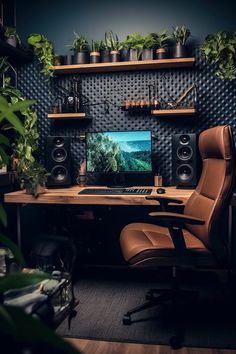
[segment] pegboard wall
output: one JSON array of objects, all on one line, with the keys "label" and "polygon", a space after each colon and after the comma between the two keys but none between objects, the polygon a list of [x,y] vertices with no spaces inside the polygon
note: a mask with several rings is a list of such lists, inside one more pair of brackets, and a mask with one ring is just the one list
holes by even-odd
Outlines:
[{"label": "pegboard wall", "polygon": [[[25,96],[37,101],[36,109],[38,114],[38,126],[40,134],[40,156],[42,163],[44,159],[44,138],[49,135],[70,136],[72,142],[71,147],[74,181],[77,176],[80,162],[85,158],[85,143],[79,137],[87,131],[141,130],[152,130],[153,138],[153,153],[154,169],[159,169],[163,176],[165,185],[171,185],[171,141],[173,133],[198,133],[207,128],[223,124],[230,124],[233,128],[234,134],[236,135],[236,81],[221,80],[214,76],[214,68],[208,65],[203,57],[199,48],[195,48],[196,64],[193,68],[189,68],[142,71],[128,71],[124,72],[70,75],[64,75],[54,79],[63,87],[68,87],[73,77],[79,77],[81,81],[82,94],[87,97],[90,103],[102,103],[98,105],[91,105],[89,109],[89,115],[92,119],[85,124],[82,120],[64,121],[48,120],[47,115],[55,98],[55,94],[50,88],[51,86],[40,72],[40,68],[37,62],[22,66],[18,71],[18,86]],[[137,113],[131,115],[121,109],[122,102],[126,99],[148,99],[149,89],[150,84],[157,84],[159,94],[168,101],[167,93],[176,99],[188,88],[195,83],[197,90],[197,114],[193,116],[173,116],[161,117]],[[108,111],[104,109],[103,101],[110,101]]]}]

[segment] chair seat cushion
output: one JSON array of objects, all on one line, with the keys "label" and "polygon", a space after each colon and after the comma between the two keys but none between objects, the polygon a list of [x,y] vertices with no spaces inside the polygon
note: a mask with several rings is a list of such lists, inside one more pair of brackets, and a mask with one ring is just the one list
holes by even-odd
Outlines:
[{"label": "chair seat cushion", "polygon": [[[135,264],[139,263],[144,265],[147,264],[160,265],[162,256],[164,264],[174,265],[173,263],[178,263],[174,246],[168,228],[157,225],[145,223],[132,223],[124,227],[121,233],[120,240],[121,249],[125,260],[131,264]],[[215,263],[215,261],[211,253],[199,239],[193,235],[190,231],[183,229],[183,234],[187,250],[186,254],[197,260],[195,261],[203,265]],[[174,258],[176,258],[176,262],[175,262]]]}]

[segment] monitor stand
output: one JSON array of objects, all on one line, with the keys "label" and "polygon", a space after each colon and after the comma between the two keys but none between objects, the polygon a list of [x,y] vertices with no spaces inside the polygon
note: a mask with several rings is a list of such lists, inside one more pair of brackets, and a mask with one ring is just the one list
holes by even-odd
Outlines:
[{"label": "monitor stand", "polygon": [[108,188],[125,188],[130,187],[133,185],[129,185],[126,183],[125,174],[126,173],[121,173],[119,172],[115,174],[113,178],[113,181],[111,185],[108,185]]}]

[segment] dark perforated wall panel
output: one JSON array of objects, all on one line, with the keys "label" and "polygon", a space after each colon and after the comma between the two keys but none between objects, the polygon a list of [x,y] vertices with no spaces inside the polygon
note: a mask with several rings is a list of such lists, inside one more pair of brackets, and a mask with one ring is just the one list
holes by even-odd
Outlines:
[{"label": "dark perforated wall panel", "polygon": [[[171,149],[172,133],[198,133],[206,128],[222,124],[231,124],[236,132],[236,82],[222,81],[215,77],[213,67],[207,65],[198,47],[195,54],[197,62],[194,68],[109,73],[88,74],[78,75],[81,79],[82,93],[88,98],[91,103],[98,103],[107,99],[113,104],[109,104],[109,113],[105,113],[103,104],[90,107],[91,123],[83,124],[79,121],[67,121],[61,122],[51,121],[47,117],[53,97],[53,93],[49,94],[49,85],[41,73],[37,63],[21,67],[18,72],[18,85],[27,98],[37,99],[37,109],[39,120],[38,126],[41,136],[40,145],[42,161],[44,157],[44,137],[50,135],[63,135],[72,137],[71,149],[74,171],[76,177],[80,161],[84,158],[85,150],[85,143],[79,139],[80,135],[88,131],[151,129],[153,133],[153,155],[155,163],[163,175],[165,185],[171,184]],[[148,85],[156,82],[162,97],[167,98],[166,88],[173,98],[179,97],[190,85],[197,84],[197,108],[198,112],[195,117],[158,117],[140,114],[130,115],[119,107],[124,99],[131,99],[148,98]],[[59,76],[58,81],[61,86],[67,87],[72,75]]]}]

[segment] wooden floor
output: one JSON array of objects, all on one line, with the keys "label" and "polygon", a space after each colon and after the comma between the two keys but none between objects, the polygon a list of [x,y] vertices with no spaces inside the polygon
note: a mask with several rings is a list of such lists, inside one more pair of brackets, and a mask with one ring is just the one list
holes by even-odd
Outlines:
[{"label": "wooden floor", "polygon": [[141,344],[125,343],[111,342],[99,341],[76,339],[71,338],[66,340],[70,342],[84,354],[236,354],[236,350],[219,349],[199,348],[183,348],[178,350],[174,350],[167,346],[153,345]]}]

